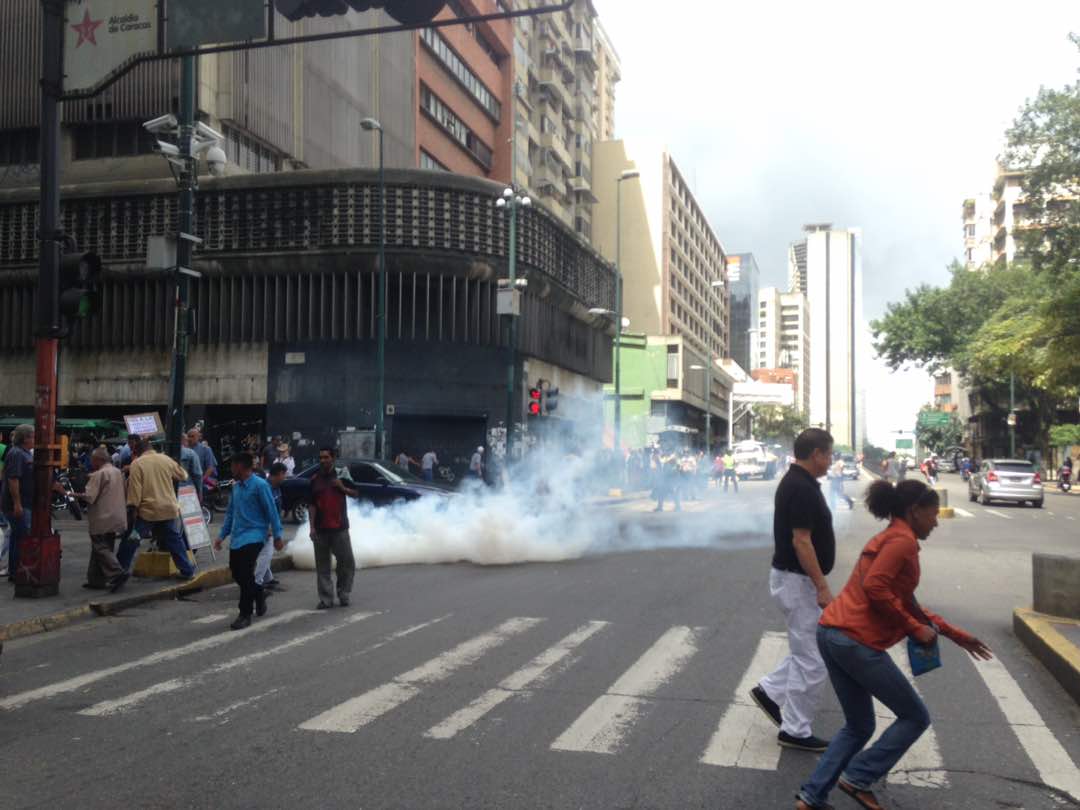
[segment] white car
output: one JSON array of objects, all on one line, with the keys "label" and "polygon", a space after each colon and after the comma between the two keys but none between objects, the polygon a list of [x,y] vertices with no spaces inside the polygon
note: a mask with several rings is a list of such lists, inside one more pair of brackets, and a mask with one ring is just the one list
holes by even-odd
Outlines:
[{"label": "white car", "polygon": [[763,444],[751,441],[736,444],[733,455],[736,476],[741,480],[756,477],[766,480],[771,480],[775,476],[777,468],[777,458]]}]

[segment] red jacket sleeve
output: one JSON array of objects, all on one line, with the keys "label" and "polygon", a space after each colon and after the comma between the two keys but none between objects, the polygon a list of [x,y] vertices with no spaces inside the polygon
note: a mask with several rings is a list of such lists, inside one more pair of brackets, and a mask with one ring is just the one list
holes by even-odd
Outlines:
[{"label": "red jacket sleeve", "polygon": [[915,559],[918,553],[917,541],[901,536],[894,536],[884,542],[863,578],[863,590],[876,609],[891,617],[901,626],[905,627],[909,636],[923,625],[908,609],[903,600],[893,589],[893,582],[906,564]]},{"label": "red jacket sleeve", "polygon": [[945,621],[942,617],[923,608],[925,614],[937,627],[941,633],[956,643],[966,642],[973,638],[971,635]]}]

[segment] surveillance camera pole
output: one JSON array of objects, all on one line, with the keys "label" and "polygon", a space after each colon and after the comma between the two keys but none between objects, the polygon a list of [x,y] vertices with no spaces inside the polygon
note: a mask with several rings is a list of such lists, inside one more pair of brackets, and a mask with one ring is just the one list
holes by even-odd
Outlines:
[{"label": "surveillance camera pole", "polygon": [[197,184],[197,164],[192,150],[195,119],[195,56],[183,56],[181,60],[181,78],[179,112],[179,147],[183,168],[179,175],[176,286],[177,284],[173,356],[170,384],[170,395],[166,426],[167,448],[169,454],[179,461],[184,420],[185,395],[189,332],[190,288],[190,271],[192,263],[194,194]]}]

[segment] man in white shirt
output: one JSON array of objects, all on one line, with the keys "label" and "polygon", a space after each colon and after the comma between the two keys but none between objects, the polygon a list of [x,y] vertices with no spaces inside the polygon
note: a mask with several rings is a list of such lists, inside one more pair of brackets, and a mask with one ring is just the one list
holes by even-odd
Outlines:
[{"label": "man in white shirt", "polygon": [[483,481],[484,464],[483,460],[484,446],[478,446],[471,459],[469,469],[470,476],[480,481]]},{"label": "man in white shirt", "polygon": [[424,480],[430,482],[434,480],[434,467],[440,463],[436,454],[433,450],[429,450],[423,456],[421,462],[421,467]]}]

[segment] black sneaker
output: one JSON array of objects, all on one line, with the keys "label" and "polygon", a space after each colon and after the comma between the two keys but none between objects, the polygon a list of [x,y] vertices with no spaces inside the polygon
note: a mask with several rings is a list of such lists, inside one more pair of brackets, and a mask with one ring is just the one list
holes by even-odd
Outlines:
[{"label": "black sneaker", "polygon": [[759,686],[755,686],[750,692],[750,695],[755,704],[765,713],[773,724],[780,728],[782,722],[781,711],[779,706],[769,697],[763,688]]},{"label": "black sneaker", "polygon": [[252,622],[250,616],[246,616],[240,615],[230,626],[230,628],[235,631],[250,627]]},{"label": "black sneaker", "polygon": [[258,617],[264,616],[268,611],[266,595],[260,592],[260,593],[256,595],[255,602],[255,612]]},{"label": "black sneaker", "polygon": [[334,606],[325,602],[320,601],[316,606],[316,610],[325,610],[330,609]]},{"label": "black sneaker", "polygon": [[339,606],[344,607],[348,607],[350,604],[350,598],[347,596],[343,596],[338,598]]},{"label": "black sneaker", "polygon": [[778,742],[780,746],[797,750],[818,753],[824,752],[829,747],[829,741],[818,738],[812,735],[805,737],[795,737],[785,732],[781,731],[778,736]]}]

